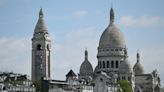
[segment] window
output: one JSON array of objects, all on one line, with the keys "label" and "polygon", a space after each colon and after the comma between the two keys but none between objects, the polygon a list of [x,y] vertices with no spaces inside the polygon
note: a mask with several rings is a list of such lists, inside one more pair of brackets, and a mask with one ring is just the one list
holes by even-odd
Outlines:
[{"label": "window", "polygon": [[103,82],[103,78],[100,78],[100,81]]},{"label": "window", "polygon": [[39,43],[37,46],[37,50],[42,50],[42,47]]},{"label": "window", "polygon": [[128,77],[129,82],[131,79],[131,77]]},{"label": "window", "polygon": [[101,60],[99,63],[100,68],[102,68],[101,65]]},{"label": "window", "polygon": [[125,80],[125,76],[122,76],[122,80]]},{"label": "window", "polygon": [[115,62],[111,61],[111,68],[114,68],[114,63]]},{"label": "window", "polygon": [[50,50],[49,44],[47,44],[47,50]]},{"label": "window", "polygon": [[116,68],[118,68],[118,61],[116,61]]},{"label": "window", "polygon": [[103,61],[103,68],[105,68],[105,61]]},{"label": "window", "polygon": [[109,61],[107,61],[107,68],[109,68]]}]

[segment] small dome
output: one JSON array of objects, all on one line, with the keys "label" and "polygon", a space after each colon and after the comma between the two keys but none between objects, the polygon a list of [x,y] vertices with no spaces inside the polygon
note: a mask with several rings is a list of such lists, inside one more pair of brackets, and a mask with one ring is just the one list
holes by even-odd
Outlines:
[{"label": "small dome", "polygon": [[130,62],[126,59],[125,60],[121,62],[119,69],[119,72],[123,73],[127,72],[125,73],[132,73],[132,70]]},{"label": "small dome", "polygon": [[44,15],[42,9],[40,9],[38,22],[37,23],[35,27],[35,32],[47,32],[48,30],[48,28],[44,19]]},{"label": "small dome", "polygon": [[80,75],[85,75],[92,74],[93,73],[93,69],[91,63],[89,61],[85,61],[81,64],[80,71]]},{"label": "small dome", "polygon": [[143,66],[142,66],[140,62],[137,62],[134,66],[133,68],[134,72],[136,75],[141,74],[145,73],[144,72]]},{"label": "small dome", "polygon": [[89,75],[93,73],[93,68],[91,64],[88,60],[88,53],[86,49],[85,54],[85,59],[83,63],[81,64],[80,71],[80,75],[85,76],[85,75]]},{"label": "small dome", "polygon": [[141,74],[145,73],[144,72],[143,66],[141,65],[140,60],[140,55],[138,51],[137,54],[137,61],[133,68],[133,70],[136,75]]},{"label": "small dome", "polygon": [[105,30],[101,36],[99,44],[100,49],[102,47],[118,47],[125,48],[126,47],[125,40],[123,34],[120,30],[116,25],[112,23],[112,24],[109,25]]}]

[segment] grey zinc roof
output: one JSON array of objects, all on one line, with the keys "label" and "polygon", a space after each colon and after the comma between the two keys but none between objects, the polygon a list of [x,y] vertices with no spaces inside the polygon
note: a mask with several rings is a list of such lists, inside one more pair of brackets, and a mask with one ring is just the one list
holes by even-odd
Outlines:
[{"label": "grey zinc roof", "polygon": [[73,71],[72,69],[71,69],[66,76],[66,77],[73,76],[77,76]]}]

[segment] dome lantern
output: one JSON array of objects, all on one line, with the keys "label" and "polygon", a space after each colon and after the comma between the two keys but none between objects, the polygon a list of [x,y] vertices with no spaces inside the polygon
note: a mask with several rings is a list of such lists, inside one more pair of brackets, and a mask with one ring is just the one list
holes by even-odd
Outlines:
[{"label": "dome lantern", "polygon": [[110,24],[113,24],[114,22],[114,16],[115,18],[114,14],[113,5],[110,10]]}]

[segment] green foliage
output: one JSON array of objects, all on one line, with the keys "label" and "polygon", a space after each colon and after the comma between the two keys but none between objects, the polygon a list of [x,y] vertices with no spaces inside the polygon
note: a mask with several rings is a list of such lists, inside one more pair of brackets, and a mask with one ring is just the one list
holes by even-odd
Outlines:
[{"label": "green foliage", "polygon": [[14,86],[19,85],[23,85],[23,80],[5,80],[4,83],[8,83],[14,85]]},{"label": "green foliage", "polygon": [[123,92],[132,92],[131,86],[129,82],[126,80],[119,80],[118,83],[122,89]]},{"label": "green foliage", "polygon": [[36,92],[40,92],[41,90],[41,80],[35,80],[33,83],[36,89]]}]

